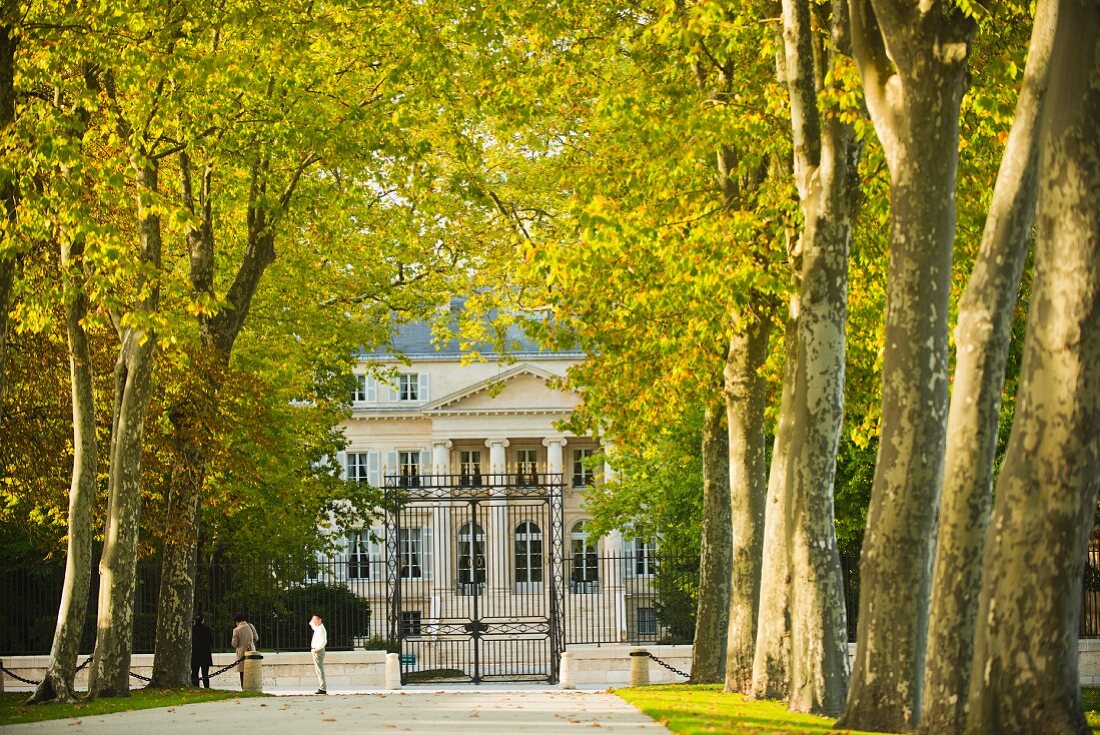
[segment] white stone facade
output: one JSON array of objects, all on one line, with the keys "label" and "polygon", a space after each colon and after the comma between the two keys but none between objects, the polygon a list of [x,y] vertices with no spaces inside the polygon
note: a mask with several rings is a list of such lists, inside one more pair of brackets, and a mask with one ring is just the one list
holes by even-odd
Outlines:
[{"label": "white stone facade", "polygon": [[[505,482],[514,483],[560,473],[564,487],[562,538],[553,538],[544,518],[525,517],[525,500],[504,495],[485,506],[483,520],[471,524],[430,503],[418,504],[421,521],[402,531],[401,613],[405,624],[431,635],[435,621],[458,617],[472,594],[482,594],[480,616],[503,618],[520,616],[548,594],[550,546],[558,542],[564,550],[567,641],[616,642],[636,638],[639,631],[657,633],[653,607],[641,597],[653,545],[623,541],[621,533],[589,540],[579,525],[586,519],[582,506],[585,488],[604,472],[583,460],[600,449],[596,439],[565,434],[557,427],[570,416],[580,397],[556,384],[583,357],[578,353],[518,351],[504,361],[464,362],[460,349],[425,350],[423,341],[402,348],[403,361],[390,354],[365,356],[358,370],[351,419],[344,425],[349,445],[340,458],[349,478],[382,487],[388,476],[403,484],[429,485],[444,476],[456,484],[486,487]],[[385,610],[383,529],[380,523],[348,539],[349,588],[370,599],[373,611]],[[373,614],[370,636],[385,636],[388,622],[383,615]],[[568,635],[569,620],[586,627],[582,635]],[[384,379],[370,375],[379,367],[397,377]],[[441,652],[439,660],[461,658],[461,654]]]}]

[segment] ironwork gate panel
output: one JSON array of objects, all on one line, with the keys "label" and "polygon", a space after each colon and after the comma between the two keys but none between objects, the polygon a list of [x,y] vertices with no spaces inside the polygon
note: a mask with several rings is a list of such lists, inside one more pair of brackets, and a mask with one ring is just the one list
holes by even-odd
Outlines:
[{"label": "ironwork gate panel", "polygon": [[458,475],[386,476],[386,555],[389,638],[400,650],[403,682],[557,681],[559,657],[564,648],[562,475],[545,473],[538,475],[490,474],[473,478]]}]

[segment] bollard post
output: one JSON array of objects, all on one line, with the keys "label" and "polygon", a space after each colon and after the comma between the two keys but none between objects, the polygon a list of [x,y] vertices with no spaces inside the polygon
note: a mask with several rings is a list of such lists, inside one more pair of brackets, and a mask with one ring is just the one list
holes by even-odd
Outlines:
[{"label": "bollard post", "polygon": [[401,689],[400,655],[397,653],[388,653],[386,657],[385,670],[385,688],[392,690]]},{"label": "bollard post", "polygon": [[649,652],[643,648],[633,648],[630,652],[630,684],[632,687],[645,686],[650,683],[649,676]]},{"label": "bollard post", "polygon": [[568,651],[564,651],[561,655],[560,662],[559,685],[560,689],[576,689],[573,667],[573,654]]},{"label": "bollard post", "polygon": [[245,691],[262,692],[262,663],[263,655],[255,651],[251,651],[244,654],[244,665],[242,689]]}]

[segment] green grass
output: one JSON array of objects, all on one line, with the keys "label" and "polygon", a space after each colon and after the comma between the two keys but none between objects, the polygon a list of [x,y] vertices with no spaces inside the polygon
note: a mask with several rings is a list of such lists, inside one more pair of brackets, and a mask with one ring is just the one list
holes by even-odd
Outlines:
[{"label": "green grass", "polygon": [[[856,733],[857,731],[838,731],[832,729],[833,719],[789,712],[783,703],[768,701],[746,701],[740,695],[723,694],[721,685],[689,685],[677,684],[615,690],[618,695],[678,735],[698,735],[720,733],[731,735],[820,735],[824,733]],[[1085,688],[1081,691],[1087,718],[1093,733],[1100,735],[1100,688]]]},{"label": "green grass", "polygon": [[0,727],[14,724],[68,718],[83,717],[150,708],[169,707],[186,704],[256,696],[268,696],[259,693],[201,689],[173,690],[147,689],[131,690],[130,696],[81,701],[71,704],[58,704],[24,705],[29,693],[5,693],[0,696]]}]

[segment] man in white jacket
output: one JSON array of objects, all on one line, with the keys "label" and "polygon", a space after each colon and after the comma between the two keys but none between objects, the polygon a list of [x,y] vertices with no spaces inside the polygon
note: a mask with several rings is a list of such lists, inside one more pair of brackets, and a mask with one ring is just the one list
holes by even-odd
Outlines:
[{"label": "man in white jacket", "polygon": [[313,630],[311,645],[311,652],[319,684],[319,688],[316,694],[327,694],[327,690],[324,669],[325,649],[327,645],[327,633],[320,615],[315,614],[308,624]]}]

